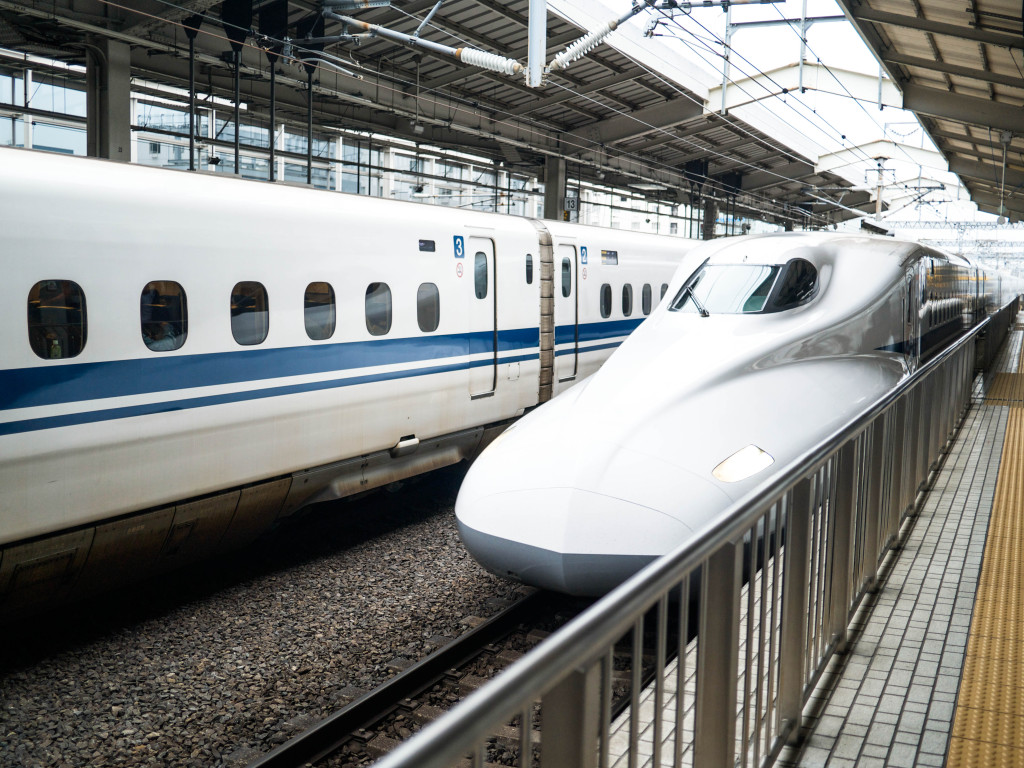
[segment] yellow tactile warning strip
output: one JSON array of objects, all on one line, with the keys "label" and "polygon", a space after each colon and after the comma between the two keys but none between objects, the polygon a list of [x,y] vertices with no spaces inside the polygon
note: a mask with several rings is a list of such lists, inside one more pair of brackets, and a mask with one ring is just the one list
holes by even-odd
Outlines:
[{"label": "yellow tactile warning strip", "polygon": [[984,403],[990,405],[999,405],[1024,404],[1024,376],[1017,374],[997,373],[993,375],[991,383],[986,393]]},{"label": "yellow tactile warning strip", "polygon": [[946,768],[1018,768],[1024,765],[1024,401],[1024,374],[997,374],[985,400],[987,404],[1010,406],[1000,469],[988,532],[947,759]]},{"label": "yellow tactile warning strip", "polygon": [[[995,373],[992,377],[985,395],[984,403],[990,405],[1005,405],[1024,404],[1024,377],[1015,372],[1024,370],[1024,344],[1018,354],[1009,366],[1014,371],[1013,373],[1001,372]],[[1019,320],[1011,330],[1018,331],[1024,329]]]}]

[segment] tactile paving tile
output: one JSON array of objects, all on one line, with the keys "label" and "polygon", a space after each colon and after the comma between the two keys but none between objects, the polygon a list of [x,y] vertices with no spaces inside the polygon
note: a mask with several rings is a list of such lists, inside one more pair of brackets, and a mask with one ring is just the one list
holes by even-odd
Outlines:
[{"label": "tactile paving tile", "polygon": [[[1010,406],[1000,469],[971,625],[952,734],[946,764],[947,768],[995,768],[1024,766],[1024,403],[1017,402],[1024,392],[1024,374],[995,374],[985,403]],[[1022,347],[1019,369],[1024,369],[1024,351]]]},{"label": "tactile paving tile", "polygon": [[1024,690],[1018,686],[1001,684],[1000,679],[983,681],[980,677],[975,676],[971,681],[966,681],[961,687],[959,694],[958,704],[963,707],[982,710],[1002,711],[1019,718],[1024,717]]},{"label": "tactile paving tile", "polygon": [[1016,403],[1024,403],[1024,382],[1019,374],[1009,373],[995,373],[985,397],[985,403],[992,405],[1004,405]]},{"label": "tactile paving tile", "polygon": [[959,738],[1013,747],[1024,745],[1024,717],[1010,715],[1006,713],[995,713],[991,710],[963,707],[959,707],[952,735]]},{"label": "tactile paving tile", "polygon": [[1018,748],[955,737],[950,740],[949,752],[946,764],[947,768],[955,766],[959,768],[1020,768],[1024,763],[1024,747]]}]

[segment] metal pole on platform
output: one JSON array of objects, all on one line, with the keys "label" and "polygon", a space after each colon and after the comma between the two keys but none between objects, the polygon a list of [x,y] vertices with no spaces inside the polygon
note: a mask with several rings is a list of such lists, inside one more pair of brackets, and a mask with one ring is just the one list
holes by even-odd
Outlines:
[{"label": "metal pole on platform", "polygon": [[528,62],[527,83],[528,87],[539,87],[542,83],[546,54],[546,25],[547,13],[546,0],[530,0],[529,5],[528,38]]},{"label": "metal pole on platform", "polygon": [[196,94],[195,71],[195,39],[198,33],[200,25],[203,19],[202,15],[196,14],[185,20],[185,32],[189,41],[189,171],[195,171],[195,133]]}]

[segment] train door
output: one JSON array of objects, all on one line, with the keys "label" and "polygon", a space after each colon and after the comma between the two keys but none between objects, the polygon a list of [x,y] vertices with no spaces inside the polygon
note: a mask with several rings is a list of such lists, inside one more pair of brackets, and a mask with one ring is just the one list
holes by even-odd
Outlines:
[{"label": "train door", "polygon": [[576,245],[559,245],[556,253],[555,264],[555,355],[555,380],[560,381],[567,381],[576,377],[578,366],[578,262]]},{"label": "train door", "polygon": [[467,266],[471,272],[472,281],[469,316],[470,326],[469,344],[470,360],[470,371],[469,384],[471,397],[484,397],[493,394],[496,386],[497,363],[496,284],[494,249],[493,241],[485,238],[469,237],[467,243],[466,253],[471,257]]}]

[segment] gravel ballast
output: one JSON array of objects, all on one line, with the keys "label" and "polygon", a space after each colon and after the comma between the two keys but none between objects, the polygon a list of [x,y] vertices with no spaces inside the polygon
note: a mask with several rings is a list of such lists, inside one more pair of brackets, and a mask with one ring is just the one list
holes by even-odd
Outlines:
[{"label": "gravel ballast", "polygon": [[114,595],[4,630],[9,644],[0,662],[0,766],[243,766],[466,630],[473,617],[488,617],[523,594],[520,587],[487,574],[466,552],[457,536],[452,508],[462,471],[453,468],[390,493],[382,492],[305,517],[241,553]]}]

